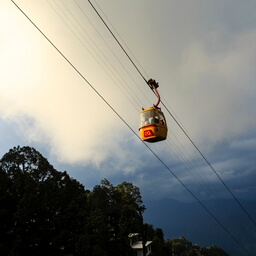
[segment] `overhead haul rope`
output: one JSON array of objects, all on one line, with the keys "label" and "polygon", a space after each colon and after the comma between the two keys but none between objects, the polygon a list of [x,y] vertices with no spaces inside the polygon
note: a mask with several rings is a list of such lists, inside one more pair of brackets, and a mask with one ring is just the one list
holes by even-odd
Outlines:
[{"label": "overhead haul rope", "polygon": [[[117,55],[109,45],[105,39],[97,29],[95,25],[91,22],[89,18],[86,14],[83,9],[77,2],[77,0],[74,0],[75,3],[80,10],[95,30],[99,36],[108,48],[113,55],[114,55],[116,59],[126,72],[127,74],[131,79],[140,91],[145,97],[150,103],[150,101],[144,93],[143,91],[133,78],[125,67],[122,63],[118,58]],[[125,46],[129,49],[127,45]],[[135,59],[136,59],[134,55],[133,57]],[[118,34],[117,30],[116,33]],[[101,7],[99,6],[98,6],[99,8]],[[110,20],[109,22],[111,23]]]},{"label": "overhead haul rope", "polygon": [[[87,36],[94,44],[103,56],[108,63],[109,63],[111,68],[108,67],[106,62],[104,60],[96,51],[90,43],[74,24],[68,16],[55,1],[53,1],[58,8],[61,12],[66,18],[76,29],[76,30],[82,37],[85,41],[91,48],[95,54],[99,57],[101,61],[98,60],[93,54],[86,46],[82,40],[79,37],[72,29],[62,16],[59,13],[49,0],[48,1],[48,3],[51,7],[62,20],[74,35],[81,43],[83,46],[90,54],[102,68],[106,73],[112,80],[123,94],[126,95],[131,104],[135,107],[133,102],[132,102],[131,98],[133,98],[134,102],[138,105],[138,101],[141,101],[133,91],[132,92],[136,98],[134,98],[124,85],[123,87],[124,91],[118,83],[122,84],[122,81],[120,81],[117,75],[121,78],[121,76],[119,73],[111,63],[106,57],[104,53],[101,50],[93,41],[93,40],[88,34],[82,26],[77,19],[62,1],[62,0],[61,1],[64,6],[69,13],[73,18],[79,25],[86,34]],[[126,85],[128,85],[125,80],[122,79]],[[111,72],[108,73],[106,69],[108,69]],[[115,77],[111,77],[110,73]],[[105,70],[104,64],[106,66]],[[119,83],[116,82],[117,79]],[[112,72],[115,71],[116,73]],[[113,70],[110,69],[112,68]]]},{"label": "overhead haul rope", "polygon": [[[19,10],[32,24],[43,36],[54,48],[67,62],[92,89],[107,105],[122,121],[136,136],[139,140],[140,138],[138,135],[132,128],[122,117],[111,105],[93,86],[82,74],[72,63],[57,47],[42,31],[28,16],[13,0],[11,0],[13,3]],[[211,212],[194,194],[175,174],[164,162],[146,143],[142,141],[143,143],[151,152],[163,165],[180,183],[191,195],[211,216],[226,232],[240,247],[243,250],[250,256],[252,256],[248,251],[232,234]]]},{"label": "overhead haul rope", "polygon": [[[116,55],[110,47],[104,38],[100,33],[95,26],[90,20],[82,8],[77,2],[78,1],[74,0],[77,6],[86,18],[94,28],[98,34],[108,47],[109,49],[114,55],[117,59],[121,66],[127,71]],[[182,156],[183,154],[179,151],[178,147],[175,147],[177,151],[177,154],[175,153],[178,159],[179,159],[184,162],[184,163],[189,172],[191,167],[185,162],[189,160],[184,156]],[[95,2],[97,6],[105,16],[108,22],[113,28],[115,33],[120,37],[121,37],[118,32],[119,31],[116,31],[111,23],[111,22],[106,16],[101,8],[97,3],[96,0]],[[135,59],[138,63],[138,61],[129,48],[125,43],[124,40],[122,43],[124,44],[126,49],[128,49],[133,59]],[[70,11],[69,12],[83,30],[87,35],[87,33],[79,22]],[[201,186],[205,188],[205,190],[209,190],[209,188],[203,184],[200,180],[198,180]],[[155,93],[158,98],[159,102],[153,105],[157,107],[160,101],[160,96],[159,94],[158,96],[156,91]],[[140,70],[141,68],[145,75],[146,73],[142,66],[140,65],[139,64]],[[173,141],[172,148],[169,144],[167,148],[172,149],[175,144]],[[127,73],[136,85],[137,84],[129,73]],[[153,82],[157,84],[154,79],[152,82],[148,81],[149,85]],[[192,173],[193,177],[196,179],[198,179],[198,177]],[[213,193],[216,193],[215,189],[214,189],[212,185]],[[192,169],[196,170],[195,166],[196,165],[192,166]],[[203,176],[199,173],[197,174],[201,177]],[[60,0],[64,5],[63,0]],[[138,89],[142,92],[139,86]],[[178,141],[179,142],[178,138],[174,135]],[[225,208],[226,208],[225,205],[221,205]],[[190,159],[194,162],[193,158]],[[68,9],[66,6],[64,8]],[[143,95],[147,98],[145,94]],[[155,86],[158,87],[158,86],[159,85]],[[181,143],[180,144],[182,147]]]},{"label": "overhead haul rope", "polygon": [[[115,53],[113,51],[109,46],[104,38],[90,20],[84,11],[81,7],[77,2],[76,0],[74,0],[74,1],[80,10],[97,32],[98,34],[114,55],[122,66],[126,71],[130,78],[136,83],[120,61],[117,57]],[[52,7],[57,14],[63,21],[85,48],[87,49],[82,41],[71,28],[65,20],[57,11],[48,0],[49,5]],[[80,27],[92,41],[94,40],[88,35],[88,34],[82,26],[80,22],[78,20],[72,13],[62,0],[60,0],[65,8],[73,18],[79,25]],[[189,165],[184,162],[188,160],[179,151],[178,147],[176,147],[177,152],[176,156],[182,161],[183,161],[188,170],[190,171],[190,169]],[[86,39],[84,37],[79,30],[67,15],[55,1],[54,0],[55,3],[61,11],[72,24],[84,39]],[[160,97],[159,93],[157,96],[157,91],[155,91],[156,96],[159,97],[157,103],[153,106],[157,107],[160,102]],[[158,84],[152,79],[153,80],[148,82],[152,87],[152,82],[158,87]],[[208,187],[207,187],[198,180],[201,185],[201,186],[205,187],[205,190],[208,190]],[[168,145],[169,149],[173,149],[175,142],[173,142],[172,147]],[[100,6],[95,2],[102,13],[104,13]],[[130,55],[132,53],[127,45],[123,42],[124,43],[126,48],[130,51]],[[94,43],[98,49],[102,54],[102,52],[95,42]],[[140,64],[140,68],[144,71],[142,72],[146,73],[142,66]],[[110,62],[110,61],[106,59],[111,66],[116,70]],[[109,21],[106,16],[106,18],[113,28],[113,26],[110,20]],[[134,58],[138,63],[138,61],[134,55],[131,56]],[[133,105],[135,107],[131,100],[128,97],[128,99]],[[192,174],[193,175],[196,180],[197,176],[193,174],[193,171]],[[120,36],[116,30],[115,29],[115,33]],[[197,174],[201,177],[202,177],[200,173]],[[173,134],[176,138],[179,142],[178,138]],[[139,86],[138,89],[142,92]],[[213,191],[214,194],[217,191]],[[100,66],[102,65],[98,62]],[[118,86],[120,90],[122,89]],[[190,159],[194,162],[192,158]],[[114,83],[116,82],[113,79]],[[126,90],[126,87],[123,88]],[[146,97],[145,93],[144,96]],[[194,166],[193,169],[195,169]],[[181,143],[180,144],[182,147]]]},{"label": "overhead haul rope", "polygon": [[[213,167],[196,144],[182,126],[179,122],[169,110],[163,102],[162,103],[162,104],[166,110],[170,115],[178,126],[189,140],[207,164],[215,174],[236,202],[243,211],[255,226],[256,228],[256,223],[254,220],[240,202],[226,184],[217,172]],[[101,20],[109,31],[115,40],[124,52],[125,54],[131,62],[142,78],[147,84],[151,90],[155,93],[155,92],[149,84],[147,80],[133,61],[114,34],[104,20],[97,10],[91,2],[90,0],[88,0],[88,1]]]},{"label": "overhead haul rope", "polygon": [[144,80],[147,84],[147,80],[146,79],[140,71],[139,69],[133,61],[122,45],[111,30],[104,20],[101,16],[97,10],[91,2],[90,0],[88,0],[88,1],[101,20],[107,28],[113,37],[124,52],[133,65]]}]

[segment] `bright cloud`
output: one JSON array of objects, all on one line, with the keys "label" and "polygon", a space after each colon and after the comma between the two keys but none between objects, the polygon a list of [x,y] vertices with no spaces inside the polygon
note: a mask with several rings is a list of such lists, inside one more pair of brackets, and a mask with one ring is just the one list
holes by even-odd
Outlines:
[{"label": "bright cloud", "polygon": [[[91,163],[99,167],[110,157],[118,159],[120,163],[114,167],[126,166],[125,172],[133,172],[134,168],[133,158],[136,162],[136,153],[122,147],[120,143],[125,139],[132,136],[122,122],[79,75],[64,60],[28,21],[24,17],[16,18],[17,14],[9,10],[13,16],[13,20],[7,14],[2,22],[11,25],[3,33],[4,41],[1,48],[2,58],[0,69],[4,71],[1,76],[0,99],[0,114],[2,118],[14,124],[18,127],[20,135],[30,142],[37,142],[49,147],[51,152],[60,162],[73,163]],[[80,66],[75,57],[71,58],[79,67],[86,78],[96,76],[95,82],[98,90],[107,100],[111,100],[112,106],[120,111],[124,110],[127,102],[118,95],[120,91],[113,84],[104,72],[88,64],[96,61],[89,55],[85,56],[84,68]],[[136,114],[135,118],[137,126],[138,117]],[[21,27],[17,26],[21,20]],[[80,46],[80,51],[85,51]]]},{"label": "bright cloud", "polygon": [[[157,187],[161,187],[162,194],[166,195],[170,186],[178,193],[176,181],[156,172],[154,168],[165,169],[157,166],[158,161],[93,90],[87,81],[102,95],[130,126],[137,134],[139,111],[142,107],[152,106],[156,99],[129,61],[90,7],[79,0],[92,24],[76,6],[67,1],[55,1],[65,10],[64,2],[75,15],[65,18],[56,4],[49,5],[46,1],[35,2],[27,0],[17,2],[32,19],[81,73],[86,81],[78,74],[17,9],[11,2],[0,4],[0,29],[1,33],[0,50],[0,67],[2,71],[0,78],[0,118],[17,127],[19,136],[28,143],[35,142],[44,146],[51,155],[61,163],[93,166],[105,173],[114,174],[121,170],[123,175],[129,176],[138,175],[137,182],[155,195],[161,194]],[[105,13],[147,72],[160,83],[160,93],[177,115],[182,124],[199,146],[211,156],[215,165],[227,179],[235,177],[237,169],[233,167],[239,163],[239,158],[235,159],[226,153],[226,160],[221,157],[216,148],[223,142],[227,151],[231,154],[246,147],[255,148],[251,133],[255,131],[256,101],[255,71],[256,57],[256,21],[252,20],[250,25],[248,17],[243,16],[247,9],[237,3],[231,6],[236,10],[234,16],[223,2],[223,9],[212,3],[197,3],[174,1],[166,1],[161,5],[154,1],[113,1],[115,9],[104,1],[97,1]],[[169,129],[169,139],[167,143],[150,145],[180,178],[188,184],[197,185],[200,172],[190,173],[191,164],[188,160],[199,158],[197,153],[169,115],[166,113]],[[239,12],[242,21],[235,27],[232,25],[236,20]],[[212,174],[208,173],[205,178],[212,181]],[[79,20],[81,27],[75,22],[74,17]],[[204,166],[200,161],[199,166],[204,170]],[[146,174],[143,173],[145,169],[150,171]],[[228,10],[229,16],[224,12]]]},{"label": "bright cloud", "polygon": [[[178,68],[179,76],[179,86],[182,86],[182,92],[185,96],[189,110],[193,112],[187,119],[191,130],[196,133],[196,137],[204,140],[208,138],[210,143],[237,136],[255,127],[254,117],[256,113],[255,101],[256,89],[254,82],[256,78],[252,69],[255,67],[255,58],[256,46],[252,43],[256,38],[256,30],[245,34],[238,34],[226,52],[220,50],[221,54],[209,51],[204,41],[199,41],[195,42],[185,49],[183,55],[183,61]],[[219,34],[218,41],[222,40]],[[182,108],[186,107],[183,104]]]}]

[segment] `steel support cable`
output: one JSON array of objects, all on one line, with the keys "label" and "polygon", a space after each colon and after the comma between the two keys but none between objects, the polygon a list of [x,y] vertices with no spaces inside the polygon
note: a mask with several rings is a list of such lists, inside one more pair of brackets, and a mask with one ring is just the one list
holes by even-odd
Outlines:
[{"label": "steel support cable", "polygon": [[[168,139],[166,144],[170,151],[172,151],[181,162],[183,162],[183,163],[187,170],[194,178],[200,186],[200,187],[206,191],[209,196],[213,195],[212,194],[216,195],[218,199],[223,199],[223,198],[214,187],[207,179],[207,178],[203,176],[201,171],[201,167],[197,165],[197,164],[188,154],[189,159],[187,158],[176,144],[174,140],[170,139]],[[226,209],[225,205],[222,204],[222,207]]]},{"label": "steel support cable", "polygon": [[163,102],[162,103],[166,110],[168,112],[179,127],[189,140],[201,156],[207,164],[215,174],[221,182],[231,195],[235,201],[236,201],[239,206],[251,221],[256,227],[256,223],[247,211],[242,205],[238,199],[236,197],[216,171],[211,164],[204,155],[196,144],[192,139],[174,116],[169,110]]},{"label": "steel support cable", "polygon": [[[93,9],[97,12],[97,13],[99,17],[100,17],[102,21],[108,29],[112,36],[113,35],[115,38],[116,41],[117,39],[114,35],[114,34],[110,29],[109,27],[104,20],[100,15],[96,8]],[[98,7],[104,15],[105,17],[112,26],[113,27],[113,26],[106,16],[103,11],[97,3],[95,0],[95,4],[96,3]],[[85,14],[81,8],[76,1],[76,0],[75,1],[76,3],[81,10],[84,14],[85,16]],[[124,49],[119,41],[118,42],[118,44],[122,47],[123,51]],[[128,54],[129,53],[125,52],[128,58],[130,59]],[[124,41],[124,43],[128,49],[129,49],[127,45],[125,43]],[[132,56],[136,59],[134,55],[132,53]],[[118,35],[118,32],[113,28],[115,30]],[[139,68],[136,67],[137,71]],[[92,7],[94,7],[91,2]],[[143,77],[145,81],[147,80]],[[152,91],[155,93],[155,92],[153,89]],[[146,72],[144,71],[143,69],[144,72],[145,74]],[[142,67],[140,68],[144,69]],[[143,74],[141,73],[140,73],[141,75]],[[181,152],[180,155],[182,155]],[[184,163],[184,160],[183,161]],[[187,167],[188,169],[188,166]]]},{"label": "steel support cable", "polygon": [[[79,40],[82,45],[90,54],[106,73],[114,83],[119,89],[127,98],[134,107],[135,108],[134,103],[137,104],[139,106],[138,100],[139,101],[141,100],[137,97],[136,96],[137,100],[135,99],[127,89],[127,86],[121,86],[125,89],[123,90],[119,84],[124,84],[119,79],[117,75],[108,67],[106,62],[103,59],[96,51],[93,47],[88,41],[75,25],[61,9],[59,5],[54,1],[53,1],[70,23],[75,27],[78,32],[89,46],[90,46],[94,53],[98,56],[101,61],[101,62],[96,58],[90,50],[86,47],[84,43],[72,29],[65,20],[57,11],[49,0],[47,2],[65,24],[70,30],[77,39]],[[95,43],[96,42],[92,42],[96,45],[97,48],[107,61],[113,69],[116,72],[126,85],[128,85],[118,72],[113,66],[104,54]],[[117,83],[110,75],[106,69],[107,69],[112,73],[114,77],[119,82]],[[64,4],[65,7],[68,11],[73,17],[74,20],[81,26],[77,20]],[[84,29],[83,30],[92,41],[93,41]],[[135,102],[133,103],[131,99],[132,97],[134,101]],[[137,95],[132,91],[135,96]],[[103,65],[104,63],[105,67]]]},{"label": "steel support cable", "polygon": [[[204,189],[206,193],[210,196],[214,194],[216,197],[216,205],[221,207],[225,212],[224,214],[227,216],[231,215],[230,209],[226,204],[224,195],[219,192],[221,191],[216,190],[215,186],[203,175],[201,174],[203,173],[200,166],[198,166],[197,162],[192,159],[189,155],[190,161],[186,157],[180,150],[172,139],[168,138],[167,143],[167,147],[168,147],[170,151],[174,152],[174,153],[179,160],[183,163],[187,170],[198,183],[202,189]],[[240,223],[236,223],[237,227],[238,228],[242,228],[248,240],[251,240],[251,242],[255,243],[255,240],[247,230],[243,228],[242,224],[239,222]],[[181,144],[182,148],[184,147]]]},{"label": "steel support cable", "polygon": [[[242,205],[220,176],[213,167],[198,147],[192,139],[178,121],[174,116],[169,110],[166,105],[162,102],[163,105],[166,110],[170,115],[178,126],[189,140],[207,164],[215,174],[236,202],[242,210],[256,227],[256,223],[254,220],[247,211]],[[135,68],[152,91],[155,93],[149,85],[147,80],[143,75],[131,58],[121,44],[109,27],[99,13],[90,0],[88,0],[88,1],[97,14],[104,24],[116,41]]]},{"label": "steel support cable", "polygon": [[[19,10],[31,23],[41,34],[53,47],[65,60],[78,74],[91,88],[105,103],[119,118],[134,134],[139,140],[141,140],[139,136],[126,121],[122,117],[111,105],[93,86],[84,76],[72,63],[45,34],[43,32],[28,16],[13,0],[10,1],[19,9]],[[223,229],[233,240],[235,242],[240,246],[240,248],[250,256],[252,255],[248,252],[248,251],[233,235],[218,219],[218,218],[214,216],[211,212],[194,194],[175,174],[155,152],[143,141],[142,140],[143,143],[148,149],[161,163],[179,182],[190,194],[210,215]]]},{"label": "steel support cable", "polygon": [[126,72],[127,74],[130,78],[140,91],[145,97],[148,101],[149,103],[150,101],[145,94],[138,84],[136,82],[134,79],[127,70],[123,64],[118,58],[116,54],[108,44],[107,42],[97,29],[94,25],[90,20],[84,11],[81,7],[77,2],[76,0],[73,1],[75,2],[77,6],[83,14],[93,27],[102,40],[105,44],[115,57],[116,59],[122,67]]},{"label": "steel support cable", "polygon": [[138,64],[139,65],[141,70],[149,77],[145,70],[143,68],[140,64],[138,60],[137,61],[136,56],[134,56],[132,52],[129,48],[128,46],[122,38],[118,32],[112,24],[111,22],[105,14],[104,12],[99,5],[96,0],[93,1],[95,2],[97,6],[103,14],[109,23],[112,27],[115,32],[119,37],[123,43],[130,53],[132,55],[133,59],[135,59]]},{"label": "steel support cable", "polygon": [[[98,7],[104,15],[105,17],[112,26],[115,31],[119,36],[120,38],[120,36],[117,31],[116,31],[111,23],[108,19],[106,15],[105,15],[103,11],[97,3],[95,0],[95,4],[96,3]],[[88,18],[81,7],[79,5],[76,0],[75,1],[75,2],[79,8],[87,18],[89,20]],[[184,156],[183,161],[184,163],[187,167],[189,169],[187,164],[186,164],[184,160],[185,158]],[[101,20],[103,21],[106,26],[106,21],[105,23],[103,17]],[[133,58],[135,58],[136,61],[136,57],[131,53],[132,54]],[[128,49],[129,49],[127,45],[126,46],[125,42],[123,42]],[[180,157],[182,155],[180,151],[179,155],[180,153]],[[140,64],[140,68],[144,69],[141,66]],[[94,8],[95,11],[98,9]],[[112,33],[110,34],[114,35],[114,33]],[[97,11],[98,15],[100,14]],[[111,32],[110,28],[109,27],[110,32]],[[144,73],[147,73],[144,71],[143,69]],[[196,176],[192,174],[194,177]],[[155,93],[154,89],[153,92]],[[118,44],[121,45],[121,44],[122,43]],[[182,161],[181,158],[180,160]],[[129,51],[131,52],[131,50]],[[128,53],[127,54],[128,56]]]},{"label": "steel support cable", "polygon": [[[126,55],[135,67],[138,72],[139,72],[142,77],[147,83],[148,84],[147,80],[146,79],[142,74],[139,69],[132,60],[122,45],[116,37],[114,33],[112,32],[110,28],[104,20],[100,14],[91,2],[88,0],[90,4],[93,8],[94,10],[100,18],[101,20],[107,28],[118,44],[122,49],[125,53]],[[97,5],[100,9],[103,12],[99,5],[98,5],[96,1],[95,1]],[[154,90],[149,86],[150,89],[156,94]],[[80,5],[79,7],[81,8]],[[107,19],[106,15],[105,16]],[[108,21],[110,22],[109,19]],[[146,73],[145,70],[144,72]],[[76,3],[76,0],[75,1]]]},{"label": "steel support cable", "polygon": [[122,45],[111,30],[102,17],[94,6],[91,2],[90,0],[88,0],[88,1],[101,20],[109,31],[118,44],[126,55],[133,65],[144,80],[147,84],[148,83],[147,81],[139,69],[130,57],[129,55],[123,47]]},{"label": "steel support cable", "polygon": [[[121,75],[119,72],[108,59],[104,53],[103,53],[99,47],[86,31],[83,26],[82,26],[78,20],[72,13],[68,8],[63,1],[64,0],[60,0],[65,7],[65,8],[77,23],[82,30],[82,31],[86,33],[86,34],[90,39],[96,47],[97,49],[103,56],[109,64],[114,71],[118,74],[121,80],[120,82],[119,78],[114,74],[113,70],[112,73],[116,78],[118,81],[118,82],[122,84],[122,81],[127,85],[125,86],[123,86],[126,91],[130,96],[134,98],[135,102],[137,98],[137,102],[136,103],[140,102],[141,104],[141,100],[139,98],[132,89],[132,88],[129,87],[129,85]],[[128,75],[128,72],[122,64],[118,59],[114,52],[112,50],[108,45],[106,41],[105,41],[103,37],[101,37],[104,42],[105,43],[122,66],[123,68],[127,73]],[[76,1],[74,0],[74,1],[83,14],[84,15],[86,16],[82,9]],[[132,96],[131,94],[127,89],[126,87],[128,87],[132,93],[134,95]],[[90,21],[88,17],[86,17],[92,25],[94,25]],[[79,32],[82,36],[85,39],[81,32]],[[80,30],[76,28],[78,32]],[[93,26],[95,30],[97,29]],[[98,34],[101,36],[99,32]],[[105,62],[104,64],[107,66]],[[102,60],[103,62],[105,61],[103,60]],[[73,25],[76,27],[74,24]],[[96,54],[98,55],[97,52]]]}]

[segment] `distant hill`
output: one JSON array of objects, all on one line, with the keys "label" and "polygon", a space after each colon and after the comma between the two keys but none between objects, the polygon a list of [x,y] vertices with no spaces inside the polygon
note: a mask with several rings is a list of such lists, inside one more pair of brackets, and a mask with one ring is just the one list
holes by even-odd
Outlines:
[{"label": "distant hill", "polygon": [[[193,243],[197,243],[199,246],[204,247],[210,246],[214,244],[223,249],[232,256],[247,256],[243,249],[237,244],[225,230],[226,228],[234,237],[251,255],[255,255],[256,249],[256,227],[253,223],[233,199],[227,199],[203,201],[204,204],[224,227],[223,229],[198,202],[189,203],[185,203],[171,199],[162,199],[160,200],[144,200],[144,203],[147,209],[144,214],[144,221],[157,227],[162,228],[165,236],[165,238],[173,238],[183,236]],[[249,201],[241,200],[240,203],[246,210],[256,223],[256,201]]]}]

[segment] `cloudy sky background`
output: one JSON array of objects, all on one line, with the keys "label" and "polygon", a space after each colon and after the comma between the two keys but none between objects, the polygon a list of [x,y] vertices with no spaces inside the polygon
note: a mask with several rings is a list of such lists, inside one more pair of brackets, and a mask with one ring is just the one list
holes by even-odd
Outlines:
[{"label": "cloudy sky background", "polygon": [[[58,171],[66,171],[82,183],[86,188],[91,189],[105,177],[115,185],[127,180],[140,188],[143,199],[173,198],[182,201],[194,200],[173,174],[200,200],[231,197],[220,180],[198,153],[165,109],[160,105],[165,113],[168,124],[168,140],[154,144],[147,144],[168,168],[133,134],[138,132],[140,107],[150,107],[157,99],[115,41],[87,1],[45,0],[36,1],[26,0],[14,1],[77,69],[85,79],[81,77],[27,19],[11,1],[0,1],[0,128],[1,156],[14,146],[30,145],[40,151]],[[153,78],[159,82],[162,100],[197,145],[219,175],[238,199],[255,200],[256,192],[256,118],[256,72],[256,2],[232,0],[222,1],[157,1],[149,0],[137,1],[99,0],[92,2],[118,38],[146,79]],[[95,92],[91,86],[102,96],[130,127],[132,131],[124,123]]]}]

